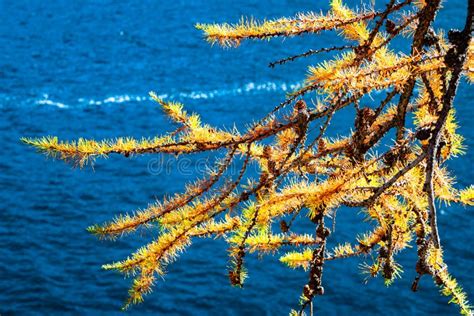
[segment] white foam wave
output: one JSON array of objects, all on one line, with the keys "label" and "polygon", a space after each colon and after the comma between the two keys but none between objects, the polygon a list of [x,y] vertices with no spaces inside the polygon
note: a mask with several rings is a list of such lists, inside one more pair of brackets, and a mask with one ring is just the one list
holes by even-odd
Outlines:
[{"label": "white foam wave", "polygon": [[40,99],[35,101],[35,104],[42,105],[57,106],[55,107],[62,108],[68,108],[69,106],[61,102],[58,102],[50,100],[48,95],[44,93],[43,98]]},{"label": "white foam wave", "polygon": [[146,101],[150,99],[150,97],[146,96],[123,95],[118,95],[116,96],[111,96],[104,99],[99,100],[93,99],[87,99],[81,98],[77,100],[79,104],[94,105],[113,104],[117,104],[129,102],[141,102]]},{"label": "white foam wave", "polygon": [[[204,99],[212,99],[220,97],[229,96],[247,95],[258,94],[267,92],[271,92],[284,91],[282,92],[293,91],[301,87],[301,84],[295,83],[291,84],[283,82],[270,82],[258,83],[250,82],[242,86],[226,89],[220,89],[203,91],[178,92],[167,94],[163,94],[159,95],[160,98],[174,100],[180,100],[191,99],[195,100]],[[77,105],[81,106],[88,105],[97,105],[118,104],[132,102],[145,102],[152,99],[146,95],[135,95],[125,94],[121,95],[109,96],[101,99],[85,98],[80,98],[76,100]],[[51,100],[47,94],[44,94],[41,99],[35,100],[35,104],[55,106],[59,108],[66,108],[71,107],[65,103]]]}]

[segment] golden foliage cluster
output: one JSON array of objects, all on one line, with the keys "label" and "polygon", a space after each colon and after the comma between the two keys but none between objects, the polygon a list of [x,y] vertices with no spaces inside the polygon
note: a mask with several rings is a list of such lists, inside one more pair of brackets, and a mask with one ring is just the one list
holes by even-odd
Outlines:
[{"label": "golden foliage cluster", "polygon": [[[441,6],[440,1],[389,1],[382,12],[374,9],[352,10],[340,0],[331,0],[331,10],[325,13],[302,13],[294,17],[261,22],[246,18],[237,24],[198,24],[208,41],[226,47],[235,47],[247,39],[266,39],[336,31],[347,45],[314,50],[275,62],[272,66],[317,53],[334,52],[333,57],[310,67],[302,88],[292,93],[267,116],[243,132],[222,130],[203,123],[197,114],[185,112],[183,104],[162,100],[151,92],[151,96],[162,108],[164,113],[177,125],[177,129],[163,136],[150,139],[123,138],[101,141],[79,139],[75,142],[61,142],[55,136],[23,140],[50,156],[82,166],[95,158],[118,154],[126,156],[144,154],[186,154],[215,151],[226,154],[204,178],[188,185],[184,191],[131,214],[119,215],[110,222],[90,227],[89,231],[103,238],[118,238],[139,228],[159,227],[160,232],[156,239],[124,260],[103,266],[135,277],[126,306],[143,301],[143,296],[151,291],[157,276],[164,274],[167,266],[198,237],[222,237],[228,242],[231,265],[229,277],[232,284],[241,286],[246,278],[245,257],[249,253],[278,254],[281,262],[292,268],[302,268],[309,271],[308,283],[303,287],[300,315],[316,295],[325,294],[322,285],[323,266],[328,261],[372,254],[373,262],[360,265],[372,278],[380,274],[389,285],[401,272],[401,267],[395,260],[399,252],[415,244],[418,252],[417,277],[412,287],[416,290],[421,276],[430,275],[440,287],[442,294],[450,297],[463,314],[472,314],[466,297],[444,263],[437,227],[436,208],[437,201],[474,205],[474,187],[458,190],[445,162],[464,152],[463,138],[458,131],[452,102],[461,76],[473,81],[474,43],[471,39],[473,7],[470,0],[466,27],[462,32],[435,30],[432,25]],[[327,249],[326,242],[332,232],[325,224],[328,218],[336,219],[336,210],[342,207],[362,209],[373,226],[372,230],[332,249]],[[339,139],[330,139],[326,134],[331,120],[342,109],[351,106],[356,109],[353,132]],[[314,223],[315,231],[302,234],[293,233],[293,226],[304,220]],[[392,39],[402,37],[411,44],[409,53],[392,50]],[[248,164],[258,164],[260,176],[256,179],[248,179]],[[305,98],[313,91],[318,100],[309,105]],[[230,166],[238,166],[240,172],[236,175],[229,172]],[[310,131],[315,125],[320,127],[318,134]]]}]

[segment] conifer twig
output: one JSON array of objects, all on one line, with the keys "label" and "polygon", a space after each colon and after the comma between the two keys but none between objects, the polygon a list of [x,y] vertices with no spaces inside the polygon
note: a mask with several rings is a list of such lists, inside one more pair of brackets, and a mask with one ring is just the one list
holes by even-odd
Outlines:
[{"label": "conifer twig", "polygon": [[[436,200],[474,205],[474,186],[458,190],[445,162],[463,151],[463,138],[458,132],[453,103],[457,87],[463,75],[473,82],[474,46],[472,38],[474,1],[468,0],[466,25],[463,31],[435,32],[432,28],[442,1],[387,0],[384,10],[352,10],[340,0],[330,0],[330,10],[325,13],[307,13],[288,18],[259,22],[252,19],[235,24],[198,25],[209,41],[225,47],[238,46],[243,40],[316,34],[325,30],[335,31],[344,40],[341,44],[309,51],[270,63],[270,67],[319,53],[336,52],[325,56],[325,61],[310,67],[303,85],[278,104],[266,115],[243,131],[219,129],[203,123],[199,115],[187,112],[181,103],[162,100],[154,93],[149,93],[177,128],[159,137],[142,139],[124,138],[100,141],[80,139],[66,143],[55,137],[23,138],[23,142],[43,153],[81,167],[97,158],[117,154],[125,157],[162,153],[180,155],[199,153],[225,153],[204,178],[186,186],[184,191],[133,213],[118,216],[112,221],[90,227],[89,231],[101,237],[116,238],[141,228],[159,227],[156,238],[124,260],[103,266],[134,278],[125,307],[142,302],[166,267],[198,237],[221,237],[227,241],[232,265],[229,275],[232,284],[243,286],[247,272],[243,262],[249,254],[267,255],[291,248],[279,260],[291,268],[302,268],[309,271],[307,283],[304,287],[299,315],[308,307],[314,312],[313,298],[324,293],[322,285],[324,262],[373,254],[373,262],[361,266],[370,277],[382,276],[388,285],[400,276],[401,267],[397,262],[397,253],[411,246],[412,236],[416,235],[417,252],[416,277],[411,288],[417,291],[420,278],[425,274],[431,275],[443,294],[450,297],[464,315],[472,314],[466,295],[448,271],[444,260],[437,223]],[[324,218],[332,216],[335,224],[337,210],[343,206],[360,207],[373,227],[367,233],[355,237],[356,245],[346,242],[335,247],[330,253],[326,250],[330,232]],[[355,109],[352,131],[335,138],[331,137],[330,125],[352,104]],[[316,234],[296,233],[296,218],[309,221],[316,226]],[[402,35],[408,37],[410,54],[406,55],[403,49],[396,51],[390,45]],[[313,108],[307,106],[312,93],[317,93]],[[274,223],[279,223],[281,232],[274,233]],[[240,168],[236,177],[232,172],[235,166]],[[256,166],[257,172],[250,170],[249,165]],[[393,131],[396,139],[389,139]],[[373,95],[377,91],[386,95]]]}]

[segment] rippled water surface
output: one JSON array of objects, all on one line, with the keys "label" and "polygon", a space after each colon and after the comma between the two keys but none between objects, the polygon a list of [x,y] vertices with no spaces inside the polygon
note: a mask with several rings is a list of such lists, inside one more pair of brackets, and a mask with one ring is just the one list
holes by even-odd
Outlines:
[{"label": "rippled water surface", "polygon": [[[282,68],[268,69],[268,62],[290,54],[334,44],[334,34],[260,43],[244,43],[238,50],[225,50],[207,45],[193,25],[198,22],[236,21],[243,15],[271,18],[303,11],[327,9],[326,1],[254,1],[204,1],[74,1],[0,0],[0,141],[2,145],[0,160],[0,314],[117,314],[126,295],[129,282],[116,273],[101,271],[101,264],[125,257],[138,246],[153,237],[150,233],[113,242],[98,241],[84,231],[87,226],[110,218],[115,214],[140,208],[168,193],[178,192],[193,176],[188,173],[149,172],[150,156],[131,159],[115,157],[97,162],[94,169],[75,170],[65,164],[48,160],[18,142],[21,136],[56,135],[64,139],[83,137],[153,136],[171,127],[147,96],[148,90],[184,102],[189,109],[199,112],[205,121],[221,126],[242,127],[263,115],[299,84],[308,63],[318,61],[315,57]],[[132,308],[131,314],[196,315],[284,315],[297,304],[307,273],[285,269],[275,258],[249,258],[250,277],[244,289],[229,287],[225,242],[212,240],[197,240],[186,254],[169,267],[169,273],[142,305]],[[378,278],[365,285],[357,267],[359,260],[329,263],[325,271],[326,296],[317,299],[317,309],[326,315],[341,314],[387,315],[410,314],[454,314],[457,310],[446,303],[428,278],[423,279],[418,293],[412,293],[409,288],[414,276],[415,249],[401,256],[405,269],[404,278],[387,289]],[[474,221],[471,209],[442,206],[439,221],[448,265],[470,295],[474,294],[472,231]],[[464,83],[456,100],[461,130],[467,139],[468,153],[450,164],[458,175],[458,186],[463,187],[473,182],[473,90]],[[338,213],[337,240],[352,240],[354,235],[367,229],[360,222],[363,216],[345,208]],[[437,24],[443,27],[462,27],[465,0],[448,0]],[[348,130],[347,116],[341,115],[332,126],[334,134]],[[174,168],[178,163],[172,158],[169,163]]]}]

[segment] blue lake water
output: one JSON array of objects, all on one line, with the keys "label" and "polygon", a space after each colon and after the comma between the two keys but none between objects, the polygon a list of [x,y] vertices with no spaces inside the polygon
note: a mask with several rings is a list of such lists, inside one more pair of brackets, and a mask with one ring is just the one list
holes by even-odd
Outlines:
[{"label": "blue lake water", "polygon": [[[193,25],[198,22],[237,21],[242,15],[271,18],[305,11],[327,9],[326,1],[257,1],[253,0],[231,1],[204,0],[190,1],[74,1],[0,0],[0,141],[3,147],[0,156],[0,314],[105,314],[118,314],[130,283],[117,273],[101,271],[102,264],[123,258],[154,235],[150,233],[113,242],[99,241],[85,232],[87,226],[110,219],[116,214],[141,208],[168,193],[180,192],[186,182],[194,178],[191,172],[162,172],[158,174],[148,171],[152,156],[129,159],[117,157],[97,161],[93,169],[76,170],[63,163],[46,159],[20,143],[19,137],[56,135],[63,139],[82,137],[154,136],[172,127],[147,97],[150,90],[185,103],[189,109],[200,113],[205,121],[220,126],[243,128],[269,111],[305,76],[307,64],[319,61],[314,57],[272,70],[267,67],[267,62],[312,48],[336,44],[334,34],[264,42],[249,42],[234,50],[225,50],[207,45]],[[130,314],[189,315],[283,315],[296,306],[308,273],[286,269],[273,257],[248,257],[249,279],[243,289],[231,288],[227,278],[226,244],[220,240],[196,240],[188,251],[169,267],[168,274],[144,303],[131,309]],[[381,279],[370,280],[366,285],[358,269],[359,259],[328,263],[324,277],[326,296],[316,298],[315,307],[324,314],[400,315],[455,314],[458,310],[441,297],[429,278],[422,279],[419,293],[411,293],[410,286],[415,274],[416,250],[412,249],[399,257],[405,271],[402,279],[386,289]],[[474,250],[472,246],[474,219],[471,208],[441,206],[439,222],[447,263],[468,294],[474,295]],[[457,176],[459,188],[473,183],[474,114],[472,104],[474,90],[464,81],[455,102],[462,132],[466,136],[467,154],[450,163]],[[364,232],[368,226],[361,224],[362,215],[352,208],[338,211],[337,240],[352,241],[355,234]],[[437,27],[463,27],[465,0],[446,0]],[[340,115],[331,127],[334,134],[347,132],[351,126],[348,116]],[[179,167],[174,158],[167,160],[173,169]],[[360,1],[349,1],[353,6]],[[376,0],[378,6],[385,1]]]}]

